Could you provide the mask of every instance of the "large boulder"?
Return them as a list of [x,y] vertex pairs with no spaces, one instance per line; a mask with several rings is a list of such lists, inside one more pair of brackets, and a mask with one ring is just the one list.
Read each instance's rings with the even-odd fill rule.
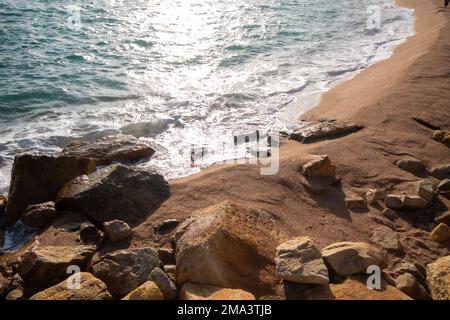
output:
[[164,298],[163,294],[155,282],[151,281],[147,281],[121,299],[122,300],[164,300]]
[[175,235],[176,247],[176,260],[177,264],[176,275],[179,286],[186,282],[191,282],[212,285],[227,288],[241,288],[256,295],[264,295],[271,292],[272,284],[277,283],[273,259],[275,255],[275,244],[280,242],[274,227],[273,219],[268,213],[234,205],[227,201],[194,213],[178,227]]
[[98,223],[119,219],[129,223],[135,223],[141,220],[162,204],[170,195],[170,188],[164,177],[154,171],[129,168],[122,165],[113,165],[101,169],[89,175],[84,175],[72,180],[66,184],[58,194],[57,203],[57,209],[83,213]]
[[198,284],[191,283],[187,282],[182,287],[180,291],[179,299],[182,300],[255,300],[255,297],[250,293],[241,289],[235,289],[223,288],[214,286]]
[[321,121],[302,121],[299,126],[290,135],[290,139],[298,141],[303,143],[307,143],[319,140],[332,138],[352,133],[360,130],[364,127],[353,123],[345,122],[339,122],[335,120],[323,120]]
[[45,289],[60,282],[68,277],[68,266],[78,266],[81,271],[86,271],[88,268],[93,255],[95,251],[95,246],[44,246],[38,247],[26,252],[21,256],[18,271],[25,283],[25,288],[28,293],[34,293]]
[[55,200],[60,189],[69,181],[78,176],[91,173],[96,170],[95,162],[89,159],[82,159],[74,157],[61,156],[57,157],[51,156],[43,156],[23,155],[15,158],[12,170],[9,197],[4,215],[4,224],[11,227],[24,213],[28,206]]
[[432,298],[435,300],[450,300],[450,256],[446,256],[438,259],[434,262],[427,265],[427,280],[428,286],[431,292]]
[[[51,287],[32,296],[29,300],[109,300],[113,298],[108,291],[105,284],[100,280],[96,278],[91,274],[86,272],[81,272],[72,275],[67,279]],[[73,285],[71,287],[67,284]],[[75,283],[79,280],[79,283]]]
[[31,227],[40,229],[45,227],[51,224],[56,218],[60,216],[61,212],[55,209],[55,204],[52,200],[44,203],[32,205],[27,208],[24,214],[21,219],[24,223]]
[[314,240],[308,237],[297,237],[283,243],[276,248],[276,256],[275,260],[277,276],[281,279],[299,283],[320,284],[319,285],[327,284],[329,280],[328,275],[328,271],[322,259],[321,251],[317,247]]
[[129,249],[119,250],[105,255],[91,267],[92,272],[96,277],[105,282],[110,293],[116,297],[122,297],[131,292],[145,282],[154,268],[163,266],[161,262],[158,258],[156,250],[152,248],[139,248],[137,249]]
[[147,144],[130,135],[117,134],[104,137],[94,141],[74,141],[70,143],[63,149],[62,154],[68,156],[94,159],[93,160],[99,165],[109,164],[113,162],[120,162],[133,161],[151,157],[155,152],[155,150]]
[[339,242],[325,247],[322,251],[323,258],[330,271],[332,271],[338,276],[343,277],[360,273],[366,273],[368,267],[372,265],[383,266],[383,254],[376,248],[368,244],[359,242]]

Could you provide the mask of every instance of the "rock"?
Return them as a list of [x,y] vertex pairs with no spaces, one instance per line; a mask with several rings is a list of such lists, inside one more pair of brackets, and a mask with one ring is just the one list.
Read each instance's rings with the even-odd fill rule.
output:
[[445,179],[443,180],[438,184],[437,189],[442,192],[445,192],[450,191],[450,179]]
[[398,275],[402,275],[406,273],[412,274],[415,278],[420,280],[420,281],[424,282],[426,277],[426,270],[422,267],[418,268],[419,264],[415,263],[408,262],[404,262],[400,264],[394,269],[394,273]]
[[25,296],[23,291],[19,289],[15,289],[11,291],[10,291],[5,298],[5,300],[26,300]]
[[103,223],[103,227],[106,234],[109,240],[114,243],[119,242],[128,238],[133,234],[133,230],[130,228],[128,224],[123,221],[119,220],[114,220],[112,221],[108,221]]
[[170,300],[176,299],[178,295],[178,291],[176,286],[163,270],[158,267],[153,269],[151,273],[150,272],[149,280],[153,281],[156,284],[163,294],[165,299]]
[[338,122],[335,120],[325,120],[321,121],[316,121],[312,122],[302,121],[299,127],[293,131],[290,135],[290,139],[304,143],[307,143],[323,139],[327,139],[352,133],[361,130],[363,126],[347,122]]
[[179,299],[182,300],[255,300],[255,298],[252,294],[241,289],[230,289],[207,285],[200,284],[196,284],[187,282],[181,287]]
[[[29,300],[109,300],[113,298],[108,291],[105,284],[100,280],[96,278],[91,274],[86,272],[80,272],[71,276],[67,279],[51,287],[32,296]],[[79,285],[75,282],[79,279]],[[69,287],[70,283],[73,287]]]
[[80,239],[83,244],[88,245],[94,245],[98,247],[102,244],[104,238],[104,234],[91,223],[82,223],[80,227]]
[[450,226],[450,211],[448,211],[441,214],[435,218],[435,223],[438,224],[444,223],[445,224],[449,226]]
[[372,206],[376,204],[378,201],[382,199],[382,195],[378,190],[370,189],[364,195],[368,205]]
[[397,195],[391,194],[387,196],[386,195],[385,202],[386,207],[393,209],[400,209],[402,206],[404,197],[402,196],[404,195]]
[[417,280],[414,276],[409,273],[405,273],[396,278],[396,288],[398,289],[407,295],[415,299],[420,300],[426,300],[430,298],[426,290]]
[[0,254],[2,253],[2,249],[1,248],[3,247],[4,239],[4,231],[2,226],[0,224]]
[[76,177],[84,174],[88,174],[96,170],[95,164],[92,160],[69,157],[35,156],[29,155],[23,155],[15,158],[12,170],[9,197],[4,215],[4,224],[8,227],[13,225],[23,214],[28,206],[55,200],[58,192],[64,185],[67,182]]
[[141,220],[162,204],[170,195],[169,185],[161,175],[153,171],[128,168],[122,165],[115,165],[103,168],[87,176],[81,176],[67,183],[58,195],[57,204],[58,209],[72,211],[83,213],[98,223],[119,219],[129,223],[135,223]]
[[398,236],[396,232],[390,228],[386,226],[380,226],[373,231],[372,237],[372,241],[378,244],[382,247],[390,251],[398,251],[402,250],[401,244],[400,244]]
[[173,229],[179,225],[180,221],[176,219],[169,219],[161,222],[154,226],[154,229],[160,232],[164,232]]
[[443,139],[442,142],[444,144],[448,147],[450,147],[450,132],[447,132],[447,133]]
[[446,131],[442,130],[438,130],[434,131],[432,135],[432,139],[433,139],[439,142],[442,142],[446,134]]
[[327,188],[333,183],[327,178],[329,177],[307,177],[301,176],[300,181],[305,188],[308,192],[316,195],[320,195],[326,192]]
[[391,220],[394,220],[397,216],[396,212],[393,210],[389,208],[385,208],[382,213],[383,216]]
[[119,162],[134,161],[151,157],[155,152],[155,150],[145,143],[130,135],[117,134],[104,137],[94,141],[74,141],[68,144],[62,151],[62,155],[76,157],[93,159],[98,165],[106,165],[116,161]]
[[423,198],[425,201],[430,202],[434,195],[434,188],[433,184],[424,181],[420,181],[415,184],[416,191],[419,197]]
[[175,264],[175,253],[173,249],[171,248],[158,248],[157,251],[159,259],[163,262],[164,265],[168,265]]
[[427,281],[433,300],[450,300],[450,256],[446,256],[438,259],[434,262],[427,265]]
[[18,273],[24,279],[27,293],[34,293],[40,291],[60,282],[68,277],[68,266],[78,266],[82,271],[87,269],[95,250],[95,246],[77,246],[73,247],[63,246],[45,246],[43,247],[38,247],[33,250],[25,252],[21,257],[18,269]]
[[154,281],[147,281],[121,299],[122,300],[164,300],[164,298],[163,294]]
[[177,267],[176,272],[177,283],[181,286],[184,282],[202,283],[227,288],[234,288],[238,287],[258,295],[262,295],[272,292],[272,287],[277,281],[273,259],[275,252],[275,243],[279,243],[278,235],[275,231],[273,218],[265,212],[234,205],[228,202],[224,202],[217,205],[195,212],[179,226],[175,234]]
[[429,237],[434,241],[444,244],[445,243],[449,240],[450,240],[450,227],[447,225],[443,223],[440,223],[431,233]]
[[330,160],[327,155],[321,155],[316,159],[312,160],[305,164],[302,168],[302,174],[307,177],[323,177],[334,176],[335,174],[336,166],[332,165]]
[[345,203],[348,209],[353,210],[362,210],[367,208],[367,204],[366,200],[362,197],[360,196],[353,195],[351,196],[347,196],[345,199]]
[[164,265],[164,270],[166,273],[167,274],[175,274],[176,270],[176,265],[172,264],[174,265]]
[[323,258],[329,269],[339,276],[343,277],[360,273],[366,273],[367,268],[371,265],[376,265],[382,267],[383,257],[382,253],[376,248],[368,244],[357,242],[339,242],[325,247],[322,251]]
[[115,251],[107,254],[101,257],[100,261],[94,264],[91,268],[93,275],[106,283],[109,292],[116,297],[123,297],[138,287],[146,281],[150,273],[154,268],[163,266],[160,260],[158,259],[156,250],[152,248],[141,248],[137,249],[127,249]]
[[430,170],[429,174],[439,180],[441,180],[450,179],[450,164],[446,164],[438,167],[436,167]]
[[26,210],[25,214],[22,216],[21,220],[26,224],[31,227],[40,229],[46,227],[52,223],[55,219],[61,215],[61,212],[55,209],[55,203],[52,201],[43,203],[29,206]]
[[329,280],[328,275],[328,271],[323,261],[321,252],[317,247],[314,240],[308,237],[297,237],[283,243],[277,247],[276,252],[275,265],[276,263],[276,271],[278,278],[289,281],[298,283],[319,284],[317,285],[327,284]]
[[6,206],[7,202],[7,197],[3,195],[0,194],[0,212],[3,211]]
[[403,170],[413,173],[417,173],[425,169],[425,167],[424,163],[420,160],[413,158],[407,158],[399,160],[396,163],[397,166]]

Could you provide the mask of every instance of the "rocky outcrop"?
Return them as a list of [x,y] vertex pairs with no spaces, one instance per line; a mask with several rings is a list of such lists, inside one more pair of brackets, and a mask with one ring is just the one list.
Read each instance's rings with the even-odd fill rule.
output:
[[125,249],[112,252],[105,255],[96,263],[91,268],[93,275],[106,283],[109,292],[116,297],[123,297],[138,287],[145,282],[154,268],[159,267],[163,267],[161,262],[157,256],[156,250],[152,248],[140,248],[136,249]]
[[106,234],[109,240],[113,243],[119,242],[128,238],[132,235],[133,231],[132,230],[127,223],[124,222],[120,220],[114,220],[112,221],[108,221],[103,223],[103,227]]
[[321,121],[315,121],[311,122],[303,121],[301,122],[299,127],[293,131],[290,135],[290,139],[293,140],[304,143],[307,143],[324,139],[328,139],[346,135],[361,130],[363,126],[347,122],[339,122],[335,120],[325,120]]
[[97,169],[93,160],[62,156],[58,157],[48,156],[44,156],[22,155],[15,158],[12,170],[12,176],[10,186],[9,198],[4,215],[4,224],[11,227],[24,213],[28,206],[55,200],[59,190],[69,181],[80,175],[89,174]]
[[178,294],[178,292],[177,288],[175,284],[161,268],[157,267],[152,270],[148,279],[152,281],[156,284],[163,294],[165,299],[168,300],[172,300],[176,298]]
[[83,271],[87,270],[88,266],[95,251],[95,246],[77,246],[73,247],[65,246],[46,246],[39,247],[27,252],[21,256],[20,263],[18,269],[19,274],[25,282],[25,288],[27,293],[34,293],[45,289],[53,285],[58,283],[68,277],[68,266],[78,266]]
[[121,299],[122,300],[163,300],[164,298],[163,294],[154,281],[147,281]]
[[333,164],[332,166],[330,159],[327,155],[321,155],[305,164],[302,168],[302,174],[306,177],[327,177],[334,176],[336,168]]
[[66,156],[92,159],[99,165],[111,164],[113,162],[121,162],[134,161],[151,157],[155,152],[155,150],[147,144],[130,135],[117,134],[117,135],[106,136],[95,141],[73,141],[66,146],[61,153]]
[[170,196],[170,189],[166,180],[159,174],[150,170],[142,170],[129,168],[122,165],[113,165],[101,169],[89,175],[84,175],[68,182],[58,194],[57,205],[57,209],[79,212],[83,213],[96,222],[101,223],[117,219],[122,220],[128,223],[135,223],[141,220],[162,204]]
[[427,280],[428,286],[431,292],[432,298],[435,300],[450,300],[450,256],[446,256],[438,259],[434,262],[427,265]]
[[276,267],[276,271],[278,278],[289,281],[299,283],[317,284],[320,285],[327,284],[329,280],[328,275],[328,271],[323,261],[321,252],[317,247],[314,240],[308,237],[297,237],[283,243],[276,248],[276,256],[275,261]]
[[51,224],[55,219],[61,215],[61,212],[55,209],[55,203],[52,201],[34,205],[28,207],[25,212],[21,219],[24,223],[33,228],[41,229]]
[[232,289],[200,284],[196,284],[187,282],[182,287],[180,291],[179,299],[182,300],[255,300],[255,297],[250,293],[241,289]]
[[425,169],[425,165],[421,160],[414,158],[408,158],[401,159],[395,162],[395,164],[401,169],[407,171],[411,173],[418,173],[424,170]]
[[271,292],[273,284],[277,282],[273,260],[275,253],[275,244],[280,242],[274,229],[274,221],[270,215],[261,211],[234,205],[228,202],[224,202],[193,213],[187,220],[180,224],[175,234],[176,250],[176,260],[177,264],[176,275],[177,282],[180,286],[187,282],[199,283],[228,288],[234,288],[238,287],[257,295],[263,295]]
[[81,272],[73,275],[58,284],[36,294],[31,297],[30,300],[109,300],[113,298],[108,291],[105,284],[100,280],[96,278],[91,274],[86,272]]
[[339,242],[325,247],[322,251],[323,258],[330,271],[339,276],[343,277],[360,273],[366,273],[367,268],[371,265],[383,266],[383,255],[378,249],[368,244],[359,242]]
[[439,225],[435,227],[435,229],[431,232],[430,237],[433,241],[444,244],[450,240],[450,227],[444,223],[440,223]]
[[386,226],[380,226],[373,231],[372,236],[372,241],[378,244],[382,247],[390,251],[399,251],[402,249],[398,236],[396,232],[390,228]]

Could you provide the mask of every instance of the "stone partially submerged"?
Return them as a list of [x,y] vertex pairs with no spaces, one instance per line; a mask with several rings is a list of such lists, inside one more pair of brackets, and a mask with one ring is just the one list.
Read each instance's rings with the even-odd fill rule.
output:
[[12,170],[9,197],[4,215],[4,222],[5,226],[12,226],[25,212],[28,206],[55,200],[60,189],[69,181],[81,175],[92,173],[96,170],[95,162],[89,159],[82,159],[74,157],[62,156],[57,157],[51,156],[43,156],[23,155],[15,158]]
[[348,122],[339,122],[335,120],[324,120],[320,121],[302,121],[297,129],[294,130],[290,135],[290,139],[293,140],[304,143],[307,143],[325,139],[329,139],[334,138],[356,132],[364,128],[363,126]]
[[99,224],[109,221],[118,219],[130,223],[135,223],[147,216],[162,204],[170,195],[170,189],[169,185],[162,175],[150,170],[142,170],[130,168],[122,165],[118,164],[103,168],[89,175],[84,175],[68,182],[59,193],[56,204],[58,209],[83,213]]
[[121,162],[134,161],[151,157],[155,152],[155,150],[147,144],[131,135],[126,135],[118,134],[104,137],[94,141],[73,141],[66,146],[61,153],[65,156],[68,156],[93,159],[98,165],[103,165],[110,164],[113,162]]

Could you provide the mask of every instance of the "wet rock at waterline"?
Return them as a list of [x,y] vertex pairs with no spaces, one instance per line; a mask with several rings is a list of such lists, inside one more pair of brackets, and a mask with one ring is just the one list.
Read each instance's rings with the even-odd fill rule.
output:
[[363,126],[347,122],[340,122],[333,120],[325,120],[321,121],[302,121],[299,127],[293,131],[290,135],[290,139],[293,140],[304,143],[314,142],[319,140],[333,138],[345,135],[356,132],[362,129]]
[[59,192],[56,204],[58,209],[83,213],[97,223],[101,223],[118,219],[130,223],[135,223],[146,217],[163,203],[170,195],[170,190],[169,185],[162,175],[153,171],[136,169],[117,164],[112,166],[104,167],[89,175],[84,175],[70,181]]
[[95,162],[91,160],[72,157],[62,156],[57,157],[53,156],[43,156],[23,155],[15,158],[12,170],[9,197],[4,215],[4,222],[5,226],[12,226],[23,214],[26,210],[28,206],[55,200],[60,189],[69,181],[81,175],[91,173],[96,170]]
[[97,165],[103,165],[110,164],[113,162],[120,162],[133,161],[151,157],[155,152],[155,150],[147,144],[130,135],[117,134],[104,137],[94,141],[73,141],[66,146],[61,153],[62,155],[76,157],[93,159]]

